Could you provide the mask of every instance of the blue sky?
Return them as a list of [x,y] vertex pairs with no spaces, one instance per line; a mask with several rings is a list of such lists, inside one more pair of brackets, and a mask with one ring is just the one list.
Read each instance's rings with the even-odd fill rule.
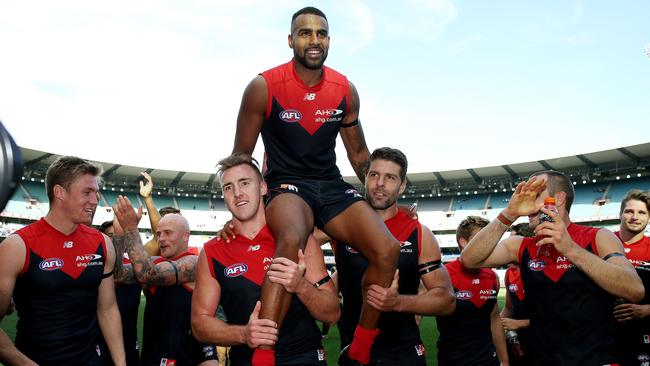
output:
[[[305,5],[316,5],[328,15],[332,43],[326,64],[344,73],[356,85],[361,97],[361,119],[369,147],[390,146],[402,149],[410,159],[410,173],[513,163],[597,151],[650,141],[650,60],[643,47],[650,42],[650,2],[562,1],[354,1],[318,2],[286,1],[111,1],[16,1],[0,0],[0,117],[21,146],[122,164],[187,171],[212,172],[217,161],[231,151],[236,117],[243,88],[257,73],[289,60],[292,54],[286,43],[291,14]],[[339,165],[345,175],[353,175],[342,146],[338,146]],[[261,138],[255,156],[261,156]]]

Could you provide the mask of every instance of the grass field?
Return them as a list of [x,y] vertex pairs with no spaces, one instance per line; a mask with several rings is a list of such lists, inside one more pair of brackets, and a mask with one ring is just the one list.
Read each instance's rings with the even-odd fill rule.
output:
[[[427,354],[427,365],[432,366],[437,365],[437,352],[436,343],[438,336],[437,328],[435,322],[435,318],[431,317],[424,317],[420,325],[421,337],[424,343]],[[336,365],[338,355],[340,347],[340,340],[338,330],[336,326],[330,328],[328,335],[323,341],[326,352],[327,361],[328,365]],[[6,332],[11,339],[15,339],[15,330],[17,318],[15,313],[6,317],[2,321],[1,328]],[[145,300],[142,296],[138,322],[138,338],[141,344],[143,324],[143,313]],[[503,307],[504,299],[504,291],[500,291],[498,300],[501,308]]]

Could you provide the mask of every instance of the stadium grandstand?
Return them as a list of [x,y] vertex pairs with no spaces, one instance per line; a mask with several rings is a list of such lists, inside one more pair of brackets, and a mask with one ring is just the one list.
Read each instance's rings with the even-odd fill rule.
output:
[[[505,207],[516,185],[535,171],[550,169],[561,171],[572,177],[576,192],[576,197],[570,214],[574,221],[589,225],[617,230],[620,201],[630,189],[650,190],[650,143],[646,143],[609,150],[543,160],[495,166],[448,171],[411,173],[407,175],[408,186],[399,203],[407,206],[417,202],[419,219],[433,231],[439,241],[445,260],[449,261],[459,255],[455,240],[455,228],[462,219],[469,215],[483,216],[491,220]],[[104,167],[99,206],[92,223],[96,225],[113,218],[112,207],[118,195],[125,195],[136,205],[142,205],[139,189],[140,172],[145,171],[152,176],[154,183],[154,201],[157,207],[171,206],[180,209],[189,221],[192,233],[190,245],[198,251],[206,241],[213,237],[231,216],[225,207],[216,174],[182,172],[98,162]],[[49,164],[57,158],[55,154],[23,148],[22,152],[25,163],[24,174],[18,188],[1,214],[0,236],[5,237],[17,229],[46,215],[49,206],[44,184],[45,173]],[[152,235],[148,220],[142,220],[139,225],[144,240],[148,240]],[[335,263],[330,247],[325,245],[327,266],[331,266]],[[362,185],[356,177],[347,177],[344,179],[363,191]]]

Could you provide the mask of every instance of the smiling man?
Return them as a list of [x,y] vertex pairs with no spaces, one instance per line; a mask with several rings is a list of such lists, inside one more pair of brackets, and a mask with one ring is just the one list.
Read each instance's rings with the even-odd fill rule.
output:
[[614,315],[616,322],[617,342],[622,366],[635,365],[642,365],[650,360],[650,297],[647,291],[650,285],[650,237],[645,236],[646,228],[650,219],[650,193],[639,190],[631,190],[621,202],[620,215],[620,229],[616,234],[623,242],[625,254],[637,271],[643,282],[646,289],[646,296],[640,304],[628,303],[618,303],[614,310]]
[[100,167],[77,157],[64,156],[57,159],[47,170],[45,182],[50,208],[45,217],[23,228],[0,244],[0,317],[4,315],[13,295],[18,315],[16,342],[15,347],[4,332],[0,330],[0,360],[7,364],[42,365],[105,365],[105,358],[100,346],[100,331],[107,343],[112,359],[116,365],[125,365],[125,360],[120,315],[115,298],[113,275],[115,253],[111,240],[105,235],[90,227],[98,202]]
[[[333,284],[326,269],[321,248],[314,239],[310,238],[303,255],[299,251],[297,263],[284,258],[272,258],[275,248],[275,241],[266,224],[262,196],[268,191],[254,159],[246,154],[233,154],[219,162],[219,178],[222,188],[226,207],[233,215],[233,222],[237,235],[228,243],[214,239],[206,243],[199,259],[194,297],[192,304],[192,327],[197,337],[202,341],[230,347],[230,362],[234,365],[250,365],[254,349],[262,345],[275,345],[277,351],[274,362],[278,365],[326,365],[325,357],[321,342],[321,334],[315,319],[328,323],[335,323],[339,316],[339,301]],[[265,277],[278,284],[295,296],[291,298],[284,326],[279,329],[273,320],[259,319],[260,303],[260,288]],[[220,304],[223,308],[228,321],[224,322],[214,316]]]
[[[336,164],[335,144],[339,131],[349,160],[361,182],[365,179],[364,170],[369,154],[359,119],[359,96],[355,87],[345,76],[324,65],[330,44],[329,25],[324,12],[312,7],[306,7],[295,13],[292,18],[288,45],[293,51],[294,60],[262,73],[251,81],[244,92],[238,118],[233,153],[252,154],[260,133],[264,142],[267,169],[265,179],[269,189],[266,211],[267,222],[277,242],[275,256],[297,261],[297,249],[304,249],[308,238],[316,225],[331,237],[347,243],[368,258],[368,266],[363,279],[364,294],[372,284],[388,287],[395,271],[399,255],[399,243],[390,233],[380,218],[353,187],[344,181]],[[355,362],[368,363],[370,358],[370,349],[379,331],[377,327],[380,312],[364,302],[352,345],[343,353]],[[279,285],[266,279],[262,289],[260,318],[274,320],[280,327],[288,307],[290,294]],[[262,346],[255,352],[253,365],[272,365],[274,361],[273,347]]]

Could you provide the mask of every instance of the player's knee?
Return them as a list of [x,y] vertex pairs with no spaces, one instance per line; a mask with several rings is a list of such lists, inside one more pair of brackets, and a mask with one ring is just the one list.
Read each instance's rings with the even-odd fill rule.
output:
[[305,235],[301,235],[295,232],[287,232],[281,234],[276,237],[276,247],[278,252],[283,251],[294,251],[297,253],[298,249],[304,248],[307,238]]
[[400,243],[396,240],[392,238],[387,238],[383,244],[376,246],[372,252],[371,257],[369,261],[376,263],[379,267],[386,268],[394,268],[396,265],[399,258],[400,248]]

